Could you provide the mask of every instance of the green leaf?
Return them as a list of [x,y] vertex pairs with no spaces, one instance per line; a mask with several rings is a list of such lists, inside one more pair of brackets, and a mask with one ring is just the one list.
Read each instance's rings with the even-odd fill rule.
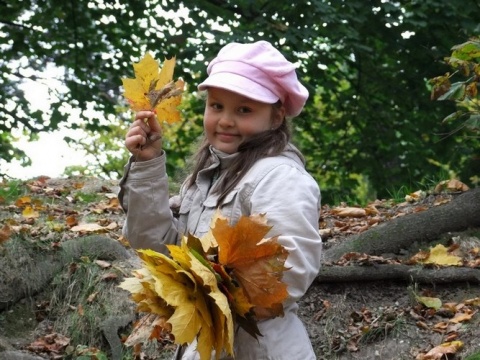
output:
[[471,60],[475,59],[480,58],[480,40],[473,39],[466,42],[452,47],[453,53],[452,51],[452,56],[461,60]]
[[462,111],[457,111],[453,113],[444,118],[442,122],[448,122],[457,120],[463,116],[464,114],[464,112]]
[[465,122],[466,127],[471,130],[480,130],[480,114],[471,114],[467,120]]
[[442,307],[442,302],[439,298],[429,297],[420,296],[416,296],[416,300],[420,303],[424,305],[429,308],[433,308],[433,309],[437,310]]

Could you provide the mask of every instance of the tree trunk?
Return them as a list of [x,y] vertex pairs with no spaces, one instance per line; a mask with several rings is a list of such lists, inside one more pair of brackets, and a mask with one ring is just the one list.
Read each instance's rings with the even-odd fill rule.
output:
[[480,227],[480,188],[475,188],[460,195],[447,204],[431,208],[423,212],[403,216],[379,225],[357,235],[351,236],[338,245],[326,250],[324,254],[325,261],[330,262],[337,261],[344,253],[355,252],[377,255],[388,253],[397,253],[402,249],[407,249],[415,242],[428,242],[438,239],[442,234],[460,231],[475,227]]

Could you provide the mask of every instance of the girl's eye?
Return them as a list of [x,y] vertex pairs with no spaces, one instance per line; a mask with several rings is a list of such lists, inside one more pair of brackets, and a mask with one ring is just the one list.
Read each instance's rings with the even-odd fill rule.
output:
[[244,113],[242,114],[249,113],[252,111],[250,108],[246,107],[240,107],[238,110],[239,113]]
[[221,104],[217,103],[212,103],[211,102],[210,107],[216,110],[219,110],[223,108]]

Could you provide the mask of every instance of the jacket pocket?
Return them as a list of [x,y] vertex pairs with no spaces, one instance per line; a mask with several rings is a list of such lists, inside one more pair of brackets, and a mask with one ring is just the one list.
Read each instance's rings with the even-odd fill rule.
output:
[[180,207],[178,211],[178,226],[177,228],[180,236],[184,236],[187,235],[187,229],[188,223],[192,210],[194,204],[194,200],[195,192],[187,191],[182,200],[181,201]]
[[[225,217],[232,223],[236,223],[242,214],[241,205],[239,201],[239,189],[234,189],[227,194],[222,204],[219,208],[221,215]],[[214,210],[217,208],[217,204],[218,196],[213,196],[206,199],[203,205],[207,208]]]

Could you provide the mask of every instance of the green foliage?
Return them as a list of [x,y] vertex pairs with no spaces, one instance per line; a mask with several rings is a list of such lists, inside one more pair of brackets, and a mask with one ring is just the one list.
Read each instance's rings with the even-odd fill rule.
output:
[[98,193],[91,193],[77,192],[74,197],[74,200],[81,203],[86,203],[86,204],[90,203],[97,202],[102,198],[102,195]]
[[[193,96],[199,81],[205,77],[205,65],[227,42],[265,39],[275,44],[287,58],[299,64],[299,75],[310,91],[311,96],[301,117],[294,120],[295,140],[306,156],[309,169],[321,185],[324,203],[339,198],[387,196],[389,188],[398,188],[404,184],[418,182],[441,167],[474,184],[473,172],[479,173],[478,139],[444,135],[456,132],[454,123],[437,121],[453,111],[454,104],[430,101],[428,80],[444,72],[448,66],[441,60],[454,44],[460,44],[479,31],[480,16],[475,2],[439,2],[434,0],[385,2],[377,0],[367,3],[361,0],[329,2],[322,0],[289,2],[188,0],[109,2],[44,0],[35,2],[10,1],[0,3],[0,32],[4,41],[0,63],[0,97],[8,100],[0,106],[0,157],[5,161],[24,157],[12,145],[11,129],[18,129],[32,135],[64,126],[85,129],[91,135],[81,145],[98,151],[99,164],[78,170],[106,177],[118,177],[127,155],[113,139],[123,139],[117,131],[125,131],[128,122],[119,121],[119,109],[124,103],[121,95],[120,78],[132,75],[131,63],[140,59],[148,48],[156,58],[177,56],[176,75],[184,78]],[[202,100],[192,96],[187,98],[183,124],[179,125],[179,132],[166,143],[169,172],[175,176],[183,168],[189,152],[201,132]],[[67,89],[53,95],[53,103],[47,112],[31,108],[25,96],[25,87],[45,80],[45,70],[53,67],[64,71],[58,80]],[[477,127],[477,120],[471,120],[467,126]],[[110,147],[116,155],[109,159]]]
[[480,37],[472,37],[467,41],[452,47],[452,52],[450,57],[446,57],[445,61],[451,68],[454,72],[452,73],[448,72],[441,76],[437,76],[428,82],[432,85],[431,94],[431,98],[435,100],[444,101],[448,100],[454,102],[456,106],[456,111],[447,116],[443,120],[444,123],[453,123],[455,127],[452,132],[456,137],[469,143],[476,140],[477,146],[472,147],[468,146],[459,146],[460,154],[456,159],[461,165],[461,176],[464,178],[469,178],[473,184],[478,185],[480,182],[478,175],[480,172],[480,154],[478,151],[478,147],[480,128],[480,96],[478,90],[478,85],[480,82]]
[[389,195],[389,199],[393,200],[396,203],[401,203],[405,201],[405,196],[412,193],[417,190],[412,190],[411,188],[404,186],[399,187],[401,188],[395,189],[389,189],[388,191]]
[[[130,119],[130,112],[123,108],[116,118],[108,125],[97,131],[82,129],[87,136],[79,140],[71,138],[66,138],[67,142],[74,148],[85,152],[95,160],[87,161],[84,165],[69,166],[64,173],[69,176],[92,176],[110,179],[117,179],[122,176],[124,166],[127,162],[130,155],[124,145],[124,139],[129,126],[133,121],[133,115]],[[184,170],[190,156],[194,151],[199,138],[203,130],[202,118],[203,110],[203,103],[196,97],[187,92],[184,96],[184,103],[181,107],[183,121],[171,125],[163,123],[163,146],[167,154],[167,171],[171,178],[172,194],[179,190],[179,185],[186,174]]]
[[18,180],[10,180],[12,181],[0,182],[0,203],[4,203],[8,204],[13,202],[21,196],[27,192],[22,181]]
[[203,131],[203,101],[191,94],[187,93],[184,97],[185,102],[181,109],[182,111],[182,121],[171,125],[164,125],[164,130],[163,147],[167,154],[167,171],[177,187],[187,175],[186,167],[189,161],[190,156],[194,153],[197,147]]
[[115,122],[96,131],[84,129],[86,136],[79,140],[67,137],[65,139],[72,148],[86,152],[89,156],[93,158],[93,161],[86,161],[86,164],[66,167],[65,174],[69,176],[93,176],[106,179],[117,179],[121,177],[123,171],[123,167],[126,163],[128,159],[128,153],[123,142],[128,127],[128,123],[119,119]]
[[465,356],[465,360],[480,360],[480,353],[478,350],[476,353],[469,355],[466,357]]

